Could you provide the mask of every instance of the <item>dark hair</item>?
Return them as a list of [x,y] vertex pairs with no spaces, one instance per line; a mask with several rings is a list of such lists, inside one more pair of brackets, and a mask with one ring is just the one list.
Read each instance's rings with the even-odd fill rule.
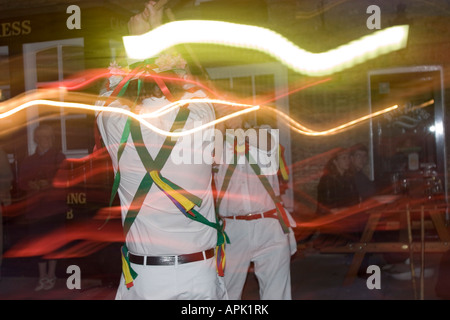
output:
[[34,136],[36,136],[38,132],[40,132],[46,130],[50,131],[51,134],[54,135],[54,130],[52,126],[48,124],[42,124],[42,123],[34,129]]
[[350,150],[350,154],[352,155],[356,153],[358,151],[362,151],[368,153],[368,149],[365,145],[361,143],[357,143],[349,148]]
[[327,162],[324,168],[324,174],[337,175],[338,175],[338,171],[335,164],[334,165],[334,160],[336,160],[340,155],[345,154],[349,154],[349,149],[339,147],[332,152],[332,156],[331,157]]

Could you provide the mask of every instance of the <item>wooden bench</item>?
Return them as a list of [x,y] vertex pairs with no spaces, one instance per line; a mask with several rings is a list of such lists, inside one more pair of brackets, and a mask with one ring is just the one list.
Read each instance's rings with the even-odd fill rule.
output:
[[[329,216],[322,217],[308,224],[304,224],[305,227],[315,228],[326,234],[344,234],[352,231],[355,224],[362,227],[359,233],[355,232],[359,237],[353,240],[349,240],[344,243],[340,241],[333,243],[326,243],[318,249],[322,253],[341,253],[354,254],[352,261],[344,281],[344,285],[349,285],[354,281],[366,253],[409,253],[411,258],[414,253],[421,252],[421,262],[422,268],[424,263],[424,253],[433,253],[444,252],[450,249],[450,235],[446,218],[447,206],[445,202],[416,199],[405,197],[400,197],[392,201],[379,202],[375,198],[357,207],[347,208]],[[398,232],[398,241],[391,242],[375,241],[374,236],[375,232],[384,232],[382,231]],[[435,230],[437,241],[431,241],[425,240],[425,230]],[[420,230],[420,241],[413,241],[413,230]]]

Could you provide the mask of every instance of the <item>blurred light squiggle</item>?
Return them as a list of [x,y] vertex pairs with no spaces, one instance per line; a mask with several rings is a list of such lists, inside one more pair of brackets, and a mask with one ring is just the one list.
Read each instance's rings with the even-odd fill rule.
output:
[[130,59],[143,60],[157,55],[170,47],[184,43],[210,43],[257,50],[272,56],[297,72],[312,76],[322,76],[338,72],[383,54],[398,50],[405,47],[408,38],[409,26],[405,25],[392,27],[381,30],[331,50],[320,53],[312,53],[300,48],[290,41],[272,30],[260,27],[219,21],[195,20],[185,20],[166,23],[142,35],[136,36],[124,36],[123,40],[126,52]]
[[384,109],[370,114],[353,120],[327,130],[319,131],[312,130],[304,126],[291,118],[284,113],[274,108],[265,108],[265,110],[269,110],[276,113],[278,115],[286,122],[290,124],[290,128],[295,131],[303,135],[314,136],[322,136],[335,134],[350,127],[374,117],[390,112],[398,108],[398,105],[395,105]]
[[[133,118],[151,130],[161,135],[175,137],[179,137],[189,135],[228,120],[228,119],[261,109],[260,105],[250,105],[214,99],[189,99],[177,101],[166,106],[154,112],[146,114],[139,115],[125,109],[106,106],[98,106],[81,103],[56,101],[39,99],[26,102],[10,110],[0,113],[0,119],[6,118],[20,111],[33,106],[39,105],[43,105],[66,108],[73,108],[90,111],[119,113]],[[210,122],[182,132],[171,132],[160,129],[148,122],[145,118],[154,118],[168,112],[173,109],[191,103],[216,103],[225,105],[243,107],[243,110],[237,111]],[[290,125],[291,129],[303,135],[316,136],[321,136],[334,134],[369,119],[391,111],[399,107],[395,105],[377,112],[364,116],[327,130],[319,131],[313,130],[306,127],[293,119],[284,113],[272,107],[265,107],[264,110],[274,112]]]
[[119,113],[133,118],[145,126],[157,133],[165,136],[178,137],[189,135],[215,125],[219,123],[227,120],[233,117],[239,116],[243,114],[258,110],[261,107],[257,105],[248,105],[214,99],[195,99],[181,100],[170,104],[161,109],[156,111],[157,115],[164,114],[172,109],[188,103],[217,103],[229,105],[237,105],[245,108],[244,109],[210,122],[186,131],[180,132],[173,132],[162,130],[145,120],[144,117],[154,117],[153,113],[141,115],[138,115],[128,110],[124,109],[106,106],[97,106],[88,104],[72,102],[55,101],[39,99],[26,102],[10,110],[0,113],[0,120],[11,116],[16,113],[33,106],[44,105],[53,107],[70,108],[93,111]]

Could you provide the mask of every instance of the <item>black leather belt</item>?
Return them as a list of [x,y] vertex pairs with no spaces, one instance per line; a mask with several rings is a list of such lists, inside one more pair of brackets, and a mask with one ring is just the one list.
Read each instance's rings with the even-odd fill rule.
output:
[[215,252],[214,247],[210,249],[205,251],[189,254],[180,255],[160,256],[147,256],[135,255],[131,253],[128,253],[129,260],[131,263],[143,265],[171,265],[188,263],[198,261],[209,259],[214,257]]

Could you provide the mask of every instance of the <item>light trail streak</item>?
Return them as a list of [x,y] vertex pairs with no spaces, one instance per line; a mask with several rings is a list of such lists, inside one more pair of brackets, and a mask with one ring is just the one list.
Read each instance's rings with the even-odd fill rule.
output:
[[349,1],[347,0],[343,0],[339,1],[335,1],[337,2],[327,4],[324,6],[319,10],[312,10],[308,12],[304,11],[297,12],[296,14],[296,18],[299,19],[309,19],[321,14],[322,14],[327,11],[334,7],[339,5],[343,3]]
[[[95,81],[105,78],[109,78],[112,76],[125,77],[129,75],[132,70],[126,70],[118,69],[111,73],[111,71],[107,69],[96,69],[78,73],[71,78],[65,80],[44,84],[39,88],[46,89],[48,88],[72,91],[83,89]],[[151,74],[143,72],[138,72],[135,77],[150,79],[157,79],[166,80],[170,82],[181,82],[198,87],[207,91],[215,96],[219,96],[212,89],[197,81],[191,79],[181,78],[177,76],[166,76],[158,74]]]
[[331,78],[325,78],[327,79],[322,79],[314,82],[305,84],[298,88],[291,90],[290,91],[285,93],[266,100],[257,102],[258,105],[265,105],[269,103],[279,99],[283,97],[288,96],[299,91],[327,82],[331,80]]
[[[130,71],[119,69],[113,73],[107,69],[97,69],[93,70],[85,71],[78,73],[69,79],[45,84],[39,88],[44,90],[57,89],[71,91],[82,89],[94,82],[101,79],[115,76],[126,77],[130,72]],[[170,82],[182,82],[205,90],[212,94],[214,97],[218,97],[222,96],[201,82],[190,79],[175,77],[164,76],[156,74],[139,73],[139,78],[157,78],[163,80],[167,80]],[[289,91],[281,95],[261,101],[256,102],[255,104],[264,105],[286,96],[288,96],[299,91],[330,81],[333,78],[325,78],[309,83],[304,84],[298,88]]]
[[408,25],[390,27],[376,32],[328,51],[320,53],[313,53],[306,51],[272,30],[260,27],[219,21],[195,20],[186,20],[166,23],[142,35],[136,36],[123,36],[123,41],[127,55],[132,59],[144,60],[157,55],[168,48],[184,43],[209,43],[257,50],[265,53],[275,58],[292,69],[300,73],[312,76],[320,76],[327,75],[344,70],[377,56],[401,49],[406,46],[409,29]]
[[[310,136],[325,136],[338,133],[348,128],[370,119],[390,112],[398,108],[398,104],[350,121],[335,127],[325,130],[319,131],[308,128],[274,107],[245,104],[217,99],[184,99],[169,104],[151,113],[137,114],[125,109],[107,106],[98,106],[84,103],[56,101],[45,99],[35,99],[23,103],[11,109],[0,114],[0,119],[4,119],[27,108],[38,105],[43,105],[61,108],[71,108],[99,112],[106,112],[119,113],[132,118],[140,122],[151,130],[163,136],[180,137],[192,134],[207,128],[212,127],[231,118],[255,111],[260,110],[264,110],[276,113],[284,122],[288,123],[291,129],[300,134]],[[237,111],[210,122],[186,131],[178,132],[171,132],[160,129],[147,121],[146,118],[153,118],[164,115],[174,109],[190,103],[210,103],[244,108],[243,110]],[[0,104],[0,110],[5,109],[11,105],[15,105],[14,100]],[[415,109],[425,107],[434,103],[434,99],[429,100],[415,107]],[[45,96],[45,92],[37,92],[33,95],[40,97]],[[57,91],[53,90],[48,92],[49,96],[56,95]],[[19,102],[25,98],[18,98]]]
[[211,99],[183,99],[169,104],[153,112],[149,113],[144,113],[140,115],[143,118],[155,118],[163,115],[177,108],[187,104],[194,103],[210,103],[223,104],[231,106],[247,108],[254,107],[260,107],[258,106],[254,106],[246,104],[239,103],[216,99]]
[[[131,117],[138,121],[151,130],[163,136],[180,137],[192,134],[207,128],[214,126],[219,123],[223,122],[233,117],[236,117],[260,109],[259,105],[251,106],[253,105],[246,105],[247,107],[243,110],[237,111],[231,114],[202,125],[192,129],[181,132],[173,132],[162,130],[153,125],[144,119],[143,117],[132,112],[124,109],[112,107],[96,106],[82,103],[45,100],[41,100],[39,99],[26,102],[10,110],[4,112],[0,114],[0,119],[4,119],[30,107],[38,105],[44,105],[53,107],[72,108],[83,110],[118,113]],[[209,103],[210,100],[219,101],[223,104],[229,104],[230,103],[222,100],[208,99],[192,99],[190,100],[185,100],[185,103]],[[233,106],[237,103],[231,103]],[[178,104],[176,102],[172,104]],[[168,107],[172,108],[173,106]]]
[[52,88],[59,88],[63,90],[78,90],[83,88],[96,81],[104,78],[108,78],[112,76],[111,72],[107,69],[95,69],[93,70],[83,71],[78,73],[70,78],[59,81],[42,84],[38,87],[43,89]]
[[[254,106],[214,99],[191,99],[189,100],[182,100],[172,103],[153,113],[138,115],[128,110],[112,107],[95,106],[87,104],[71,102],[66,102],[47,100],[33,100],[22,104],[13,109],[0,114],[0,119],[6,118],[18,112],[30,107],[37,105],[43,105],[66,108],[73,108],[92,111],[119,113],[131,117],[140,122],[151,130],[161,135],[175,137],[179,137],[186,136],[210,127],[214,126],[231,118],[255,111],[261,108],[259,105]],[[144,118],[159,116],[180,106],[189,103],[217,103],[245,107],[245,109],[238,111],[192,129],[181,132],[171,132],[160,129],[148,122]],[[276,113],[286,121],[291,124],[291,128],[300,134],[312,136],[323,136],[337,133],[347,128],[369,119],[391,111],[399,107],[395,105],[377,112],[361,117],[333,128],[322,131],[317,131],[307,128],[284,113],[276,109],[269,107],[265,107],[264,110],[269,110]]]
[[398,108],[398,105],[395,105],[384,109],[361,117],[332,128],[327,130],[320,131],[316,131],[308,128],[299,123],[288,116],[284,113],[274,108],[266,107],[265,106],[264,110],[269,110],[276,113],[287,122],[291,124],[291,129],[303,135],[314,136],[323,136],[328,135],[335,134],[350,127],[367,120],[374,117],[390,112]]

